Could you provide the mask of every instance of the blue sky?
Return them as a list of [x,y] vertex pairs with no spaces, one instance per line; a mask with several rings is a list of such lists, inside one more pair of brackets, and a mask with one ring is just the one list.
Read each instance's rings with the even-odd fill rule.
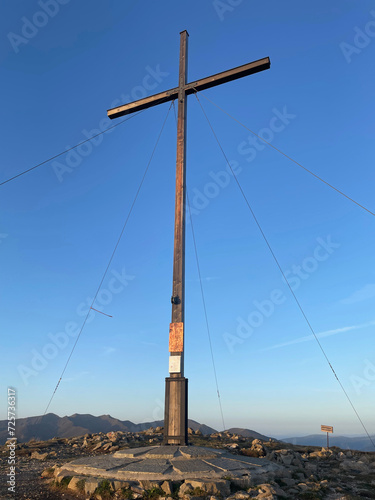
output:
[[[375,43],[375,12],[371,1],[296,2],[230,0],[199,2],[154,2],[142,0],[89,2],[44,0],[2,4],[0,20],[1,38],[2,181],[81,142],[107,126],[106,110],[117,104],[177,86],[180,30],[189,31],[189,81],[268,56],[272,69],[201,93],[200,99],[260,223],[330,361],[370,433],[374,433],[375,353],[373,338],[375,328],[374,217],[346,199],[261,142],[249,143],[252,134],[215,107],[203,95],[275,146],[374,212],[373,92]],[[94,295],[125,220],[170,105],[166,103],[146,111],[70,153],[1,186],[0,250],[1,254],[2,411],[0,418],[6,418],[6,386],[17,388],[19,417],[43,414],[73,346],[90,298]],[[364,432],[296,305],[249,212],[194,96],[188,98],[187,178],[213,348],[226,427],[247,427],[275,437],[319,432],[321,424],[333,425],[337,434],[360,434]],[[164,379],[168,374],[168,338],[172,270],[176,125],[171,111],[136,204],[95,305],[109,316],[91,314],[49,409],[60,416],[76,413],[106,414],[137,422],[163,418]],[[189,417],[221,430],[222,426],[191,234],[191,224],[187,224],[186,271],[186,375],[189,379]]]

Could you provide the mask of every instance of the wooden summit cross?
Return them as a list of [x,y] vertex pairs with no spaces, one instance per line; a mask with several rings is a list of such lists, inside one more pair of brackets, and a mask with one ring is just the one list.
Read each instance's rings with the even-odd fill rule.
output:
[[185,213],[186,191],[186,141],[185,137],[187,110],[186,105],[186,96],[245,76],[265,70],[270,68],[270,61],[268,57],[192,82],[187,83],[187,41],[188,35],[187,30],[180,32],[179,86],[172,89],[108,110],[108,116],[112,119],[157,105],[166,102],[178,99],[177,146],[176,163],[175,223],[174,243],[173,288],[171,300],[172,304],[172,321],[170,325],[169,342],[169,371],[170,377],[166,378],[164,432],[164,444],[179,445],[187,445],[187,389],[188,381],[184,376],[184,315],[185,293]]

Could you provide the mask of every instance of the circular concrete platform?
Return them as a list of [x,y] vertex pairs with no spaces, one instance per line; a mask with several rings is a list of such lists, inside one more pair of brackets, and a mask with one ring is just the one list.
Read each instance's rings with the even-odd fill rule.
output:
[[155,446],[151,447],[130,448],[118,451],[113,454],[81,458],[63,465],[64,471],[86,476],[92,476],[129,481],[130,480],[170,480],[203,479],[219,479],[224,477],[241,478],[261,475],[279,470],[279,466],[264,459],[233,455],[225,450],[190,446]]

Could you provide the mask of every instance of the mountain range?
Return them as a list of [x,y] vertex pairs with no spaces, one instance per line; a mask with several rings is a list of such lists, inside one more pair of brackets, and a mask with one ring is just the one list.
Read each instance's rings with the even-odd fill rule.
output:
[[[56,437],[64,438],[80,436],[89,433],[97,433],[102,432],[106,433],[112,431],[139,432],[148,429],[151,427],[163,426],[163,420],[136,424],[128,420],[121,421],[109,415],[94,416],[90,414],[76,414],[69,416],[60,417],[54,413],[49,413],[42,416],[22,418],[16,420],[16,434],[18,442],[26,442],[31,439],[46,440]],[[205,435],[217,432],[213,428],[189,419],[187,425],[195,431],[199,430]],[[0,423],[0,443],[4,443],[8,437],[8,421],[3,419]]]
[[[139,432],[154,427],[163,426],[163,420],[136,424],[128,420],[120,420],[108,415],[94,416],[90,414],[77,414],[61,417],[52,413],[41,416],[22,418],[16,420],[16,434],[18,442],[26,442],[32,439],[47,440],[54,437],[67,438],[80,436],[87,433],[92,434],[102,432],[106,433],[112,431]],[[330,446],[336,446],[340,448],[364,451],[375,451],[373,443],[367,436],[351,437],[329,435]],[[285,438],[281,441],[297,445],[316,446],[326,447],[326,433],[298,437]],[[231,428],[227,430],[233,434],[237,434],[247,438],[260,439],[268,442],[269,437],[252,430],[243,428]],[[218,432],[211,427],[189,419],[187,425],[195,431],[199,430],[204,435],[209,435]],[[5,443],[8,437],[8,421],[3,419],[0,423],[0,444]],[[375,443],[375,435],[371,438]]]
[[[371,452],[375,452],[374,441],[375,443],[375,436],[372,436],[372,443],[368,436],[351,437],[341,436],[335,436],[329,435],[329,446],[336,446],[342,449],[347,449]],[[327,438],[325,433],[321,434],[316,434],[300,437],[283,438],[282,441],[297,445],[316,446],[327,447]]]

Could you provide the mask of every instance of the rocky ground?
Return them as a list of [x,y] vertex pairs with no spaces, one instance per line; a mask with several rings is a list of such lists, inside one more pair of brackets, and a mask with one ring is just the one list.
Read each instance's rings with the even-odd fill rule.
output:
[[259,483],[257,478],[238,480],[225,475],[220,481],[196,481],[174,482],[148,481],[132,482],[103,480],[96,478],[70,477],[62,471],[64,463],[78,457],[112,453],[118,449],[161,444],[162,428],[148,430],[138,434],[123,432],[102,433],[67,439],[54,438],[48,441],[33,441],[16,445],[16,495],[8,491],[6,481],[8,470],[9,447],[5,446],[0,447],[2,482],[0,492],[0,499],[38,499],[42,500],[53,499],[75,500],[83,499],[186,500],[215,500],[225,498],[233,500],[262,499],[319,499],[336,500],[375,499],[375,453],[342,450],[335,448],[328,450],[312,447],[296,446],[272,440],[264,442],[226,433],[217,433],[207,437],[189,430],[191,445],[225,448],[234,454],[265,458],[282,466],[278,474],[271,473]]

